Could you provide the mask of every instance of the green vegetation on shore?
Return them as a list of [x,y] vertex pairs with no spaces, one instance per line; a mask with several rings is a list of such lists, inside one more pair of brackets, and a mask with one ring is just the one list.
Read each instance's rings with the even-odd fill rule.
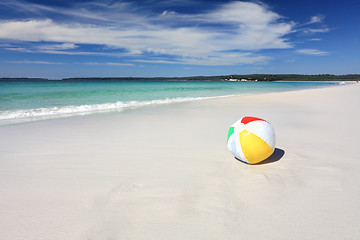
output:
[[29,82],[27,81],[36,82],[52,81],[63,82],[70,82],[93,81],[360,81],[360,74],[336,75],[327,74],[311,75],[289,74],[252,74],[248,75],[234,75],[212,76],[203,76],[181,77],[154,77],[150,78],[138,77],[104,77],[100,78],[96,77],[84,78],[66,78],[59,80],[52,80],[44,78],[0,78],[0,81],[7,81]]

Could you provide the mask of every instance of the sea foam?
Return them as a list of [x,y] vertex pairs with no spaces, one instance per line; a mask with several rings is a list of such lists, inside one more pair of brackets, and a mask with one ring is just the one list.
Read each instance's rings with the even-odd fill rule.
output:
[[147,106],[157,105],[186,102],[209,99],[228,97],[229,96],[203,97],[188,97],[170,98],[154,100],[142,101],[130,101],[126,102],[120,101],[112,103],[94,104],[90,104],[75,106],[51,107],[46,108],[26,109],[15,110],[5,111],[0,111],[0,121],[23,120],[25,121],[30,120],[37,120],[54,118],[71,116],[92,114],[93,113],[120,111]]

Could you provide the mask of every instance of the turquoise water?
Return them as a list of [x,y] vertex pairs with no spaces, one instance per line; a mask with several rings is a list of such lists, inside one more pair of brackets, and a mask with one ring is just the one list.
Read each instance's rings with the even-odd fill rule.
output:
[[149,105],[166,104],[177,102],[192,101],[216,97],[272,92],[287,91],[322,87],[337,84],[326,82],[199,82],[172,82],[168,81],[160,82],[143,82],[139,81],[117,82],[103,82],[99,81],[95,82],[50,82],[0,82],[0,121],[25,120],[34,120],[46,118],[53,118],[83,114],[89,114],[97,112],[116,111],[120,111],[131,108],[136,108]]

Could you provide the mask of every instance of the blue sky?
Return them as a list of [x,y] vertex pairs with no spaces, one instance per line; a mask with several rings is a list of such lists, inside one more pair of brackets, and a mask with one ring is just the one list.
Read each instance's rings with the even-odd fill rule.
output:
[[330,0],[326,1],[306,0],[299,1],[279,0],[251,1],[158,0],[124,1],[108,0],[92,1],[74,0],[70,1],[56,0],[0,0],[0,77],[43,77],[55,79],[70,77],[122,77],[185,76],[262,73],[331,74],[344,74],[359,73],[360,54],[359,0]]

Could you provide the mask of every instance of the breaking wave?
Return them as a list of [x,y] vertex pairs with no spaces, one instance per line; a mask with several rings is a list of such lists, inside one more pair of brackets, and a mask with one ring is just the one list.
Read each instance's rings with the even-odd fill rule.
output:
[[0,121],[23,120],[36,120],[53,118],[70,116],[83,115],[87,115],[87,114],[104,112],[121,111],[128,109],[138,108],[146,106],[168,104],[175,103],[188,102],[200,100],[228,97],[229,96],[219,96],[215,97],[187,97],[171,98],[155,100],[141,101],[130,101],[126,102],[120,101],[112,103],[94,104],[90,104],[75,106],[49,107],[44,108],[28,109],[13,110],[5,111],[0,111]]

